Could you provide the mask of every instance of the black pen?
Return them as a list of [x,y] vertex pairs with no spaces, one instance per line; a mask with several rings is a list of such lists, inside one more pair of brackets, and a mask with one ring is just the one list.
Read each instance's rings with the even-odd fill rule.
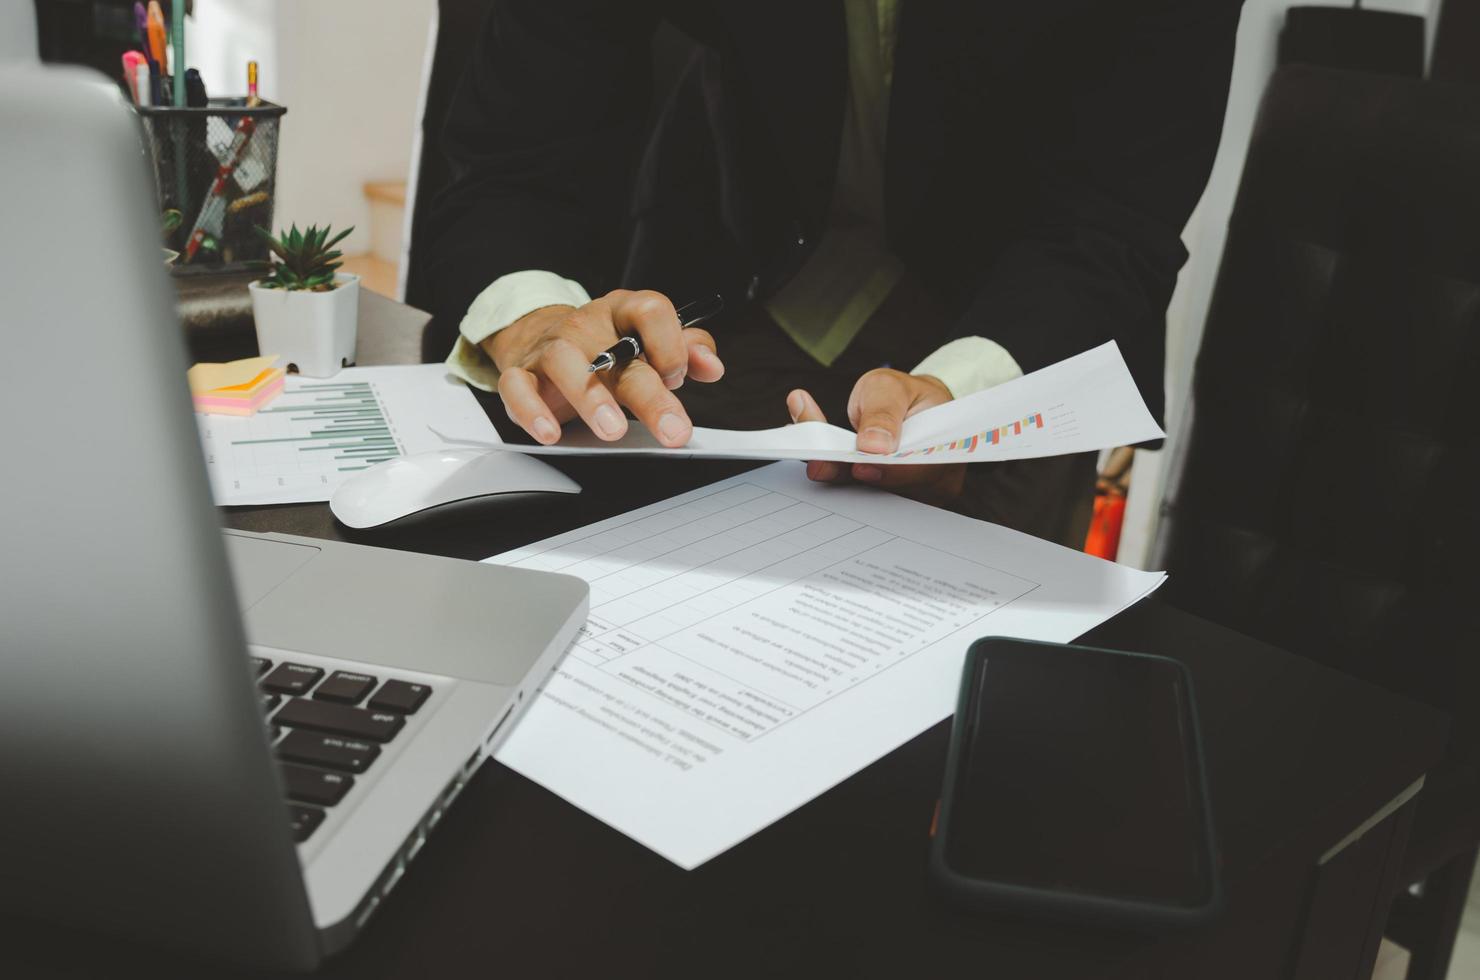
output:
[[[589,373],[603,372],[624,365],[643,354],[641,339],[635,333],[624,336],[615,344],[596,356],[589,366]],[[686,304],[675,311],[681,326],[685,328],[694,326],[717,315],[723,308],[723,297],[718,294],[708,298],[694,301]]]

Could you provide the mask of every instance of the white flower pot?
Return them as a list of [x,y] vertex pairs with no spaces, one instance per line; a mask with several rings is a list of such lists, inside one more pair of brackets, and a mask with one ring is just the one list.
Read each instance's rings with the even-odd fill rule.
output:
[[355,362],[357,331],[359,276],[339,272],[336,276],[336,289],[322,292],[263,288],[256,280],[249,285],[260,355],[278,355],[278,364],[310,377],[331,377],[343,367]]

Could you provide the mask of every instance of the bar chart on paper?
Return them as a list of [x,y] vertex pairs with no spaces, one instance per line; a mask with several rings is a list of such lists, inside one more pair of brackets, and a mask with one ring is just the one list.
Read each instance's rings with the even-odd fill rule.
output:
[[[947,442],[899,451],[893,455],[897,458],[905,458],[918,455],[929,455],[937,452],[952,451],[963,451],[969,453],[988,447],[998,445],[1014,436],[1039,434],[1045,429],[1044,412],[1034,412],[1021,419]],[[1061,424],[1067,420],[1060,419]]]
[[[247,452],[272,451],[269,447],[279,446],[288,453],[286,462],[310,471],[345,472],[366,469],[369,465],[400,454],[401,450],[371,383],[367,381],[347,383],[299,383],[294,391],[283,398],[288,404],[260,410],[257,417],[269,423],[259,438],[237,438],[229,441],[234,450]],[[288,424],[307,423],[306,430],[275,427],[275,415],[285,415]],[[302,455],[320,452],[321,456]]]
[[449,382],[441,365],[421,365],[413,367],[350,368],[329,379],[288,377],[282,394],[251,417],[196,416],[216,503],[224,505],[325,501],[347,477],[393,457],[436,449],[446,444],[431,429],[495,441],[498,437],[476,401],[461,383]]

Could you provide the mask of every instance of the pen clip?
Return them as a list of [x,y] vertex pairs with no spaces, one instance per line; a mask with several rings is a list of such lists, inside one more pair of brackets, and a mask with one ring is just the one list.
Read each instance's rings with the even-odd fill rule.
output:
[[[607,371],[643,355],[643,349],[640,337],[635,334],[621,335],[614,345],[596,356],[588,367],[588,374]],[[694,326],[718,314],[724,307],[723,296],[717,295],[690,302],[674,310],[682,328]],[[623,356],[619,349],[624,343],[630,351],[630,356]]]
[[695,326],[713,317],[722,311],[724,307],[723,295],[715,295],[690,302],[679,308],[675,311],[682,327],[690,327]]

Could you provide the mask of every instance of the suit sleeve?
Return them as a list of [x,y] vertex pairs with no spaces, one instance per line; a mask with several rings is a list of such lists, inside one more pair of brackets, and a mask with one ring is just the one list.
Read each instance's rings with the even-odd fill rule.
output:
[[450,108],[442,139],[453,179],[432,205],[427,273],[438,315],[458,323],[484,288],[503,275],[527,269],[544,269],[579,283],[593,296],[616,285],[624,255],[626,211],[651,93],[651,40],[657,14],[641,0],[497,0],[491,7]]
[[1024,371],[1032,371],[1111,339],[1116,340],[1155,413],[1160,414],[1166,307],[1187,254],[1179,235],[1204,188],[1221,136],[1239,15],[1239,0],[1163,1],[1139,13],[1104,69],[1079,83],[1062,137],[1043,161],[1033,217],[1000,255],[976,291],[952,335],[989,337],[1008,350]]

